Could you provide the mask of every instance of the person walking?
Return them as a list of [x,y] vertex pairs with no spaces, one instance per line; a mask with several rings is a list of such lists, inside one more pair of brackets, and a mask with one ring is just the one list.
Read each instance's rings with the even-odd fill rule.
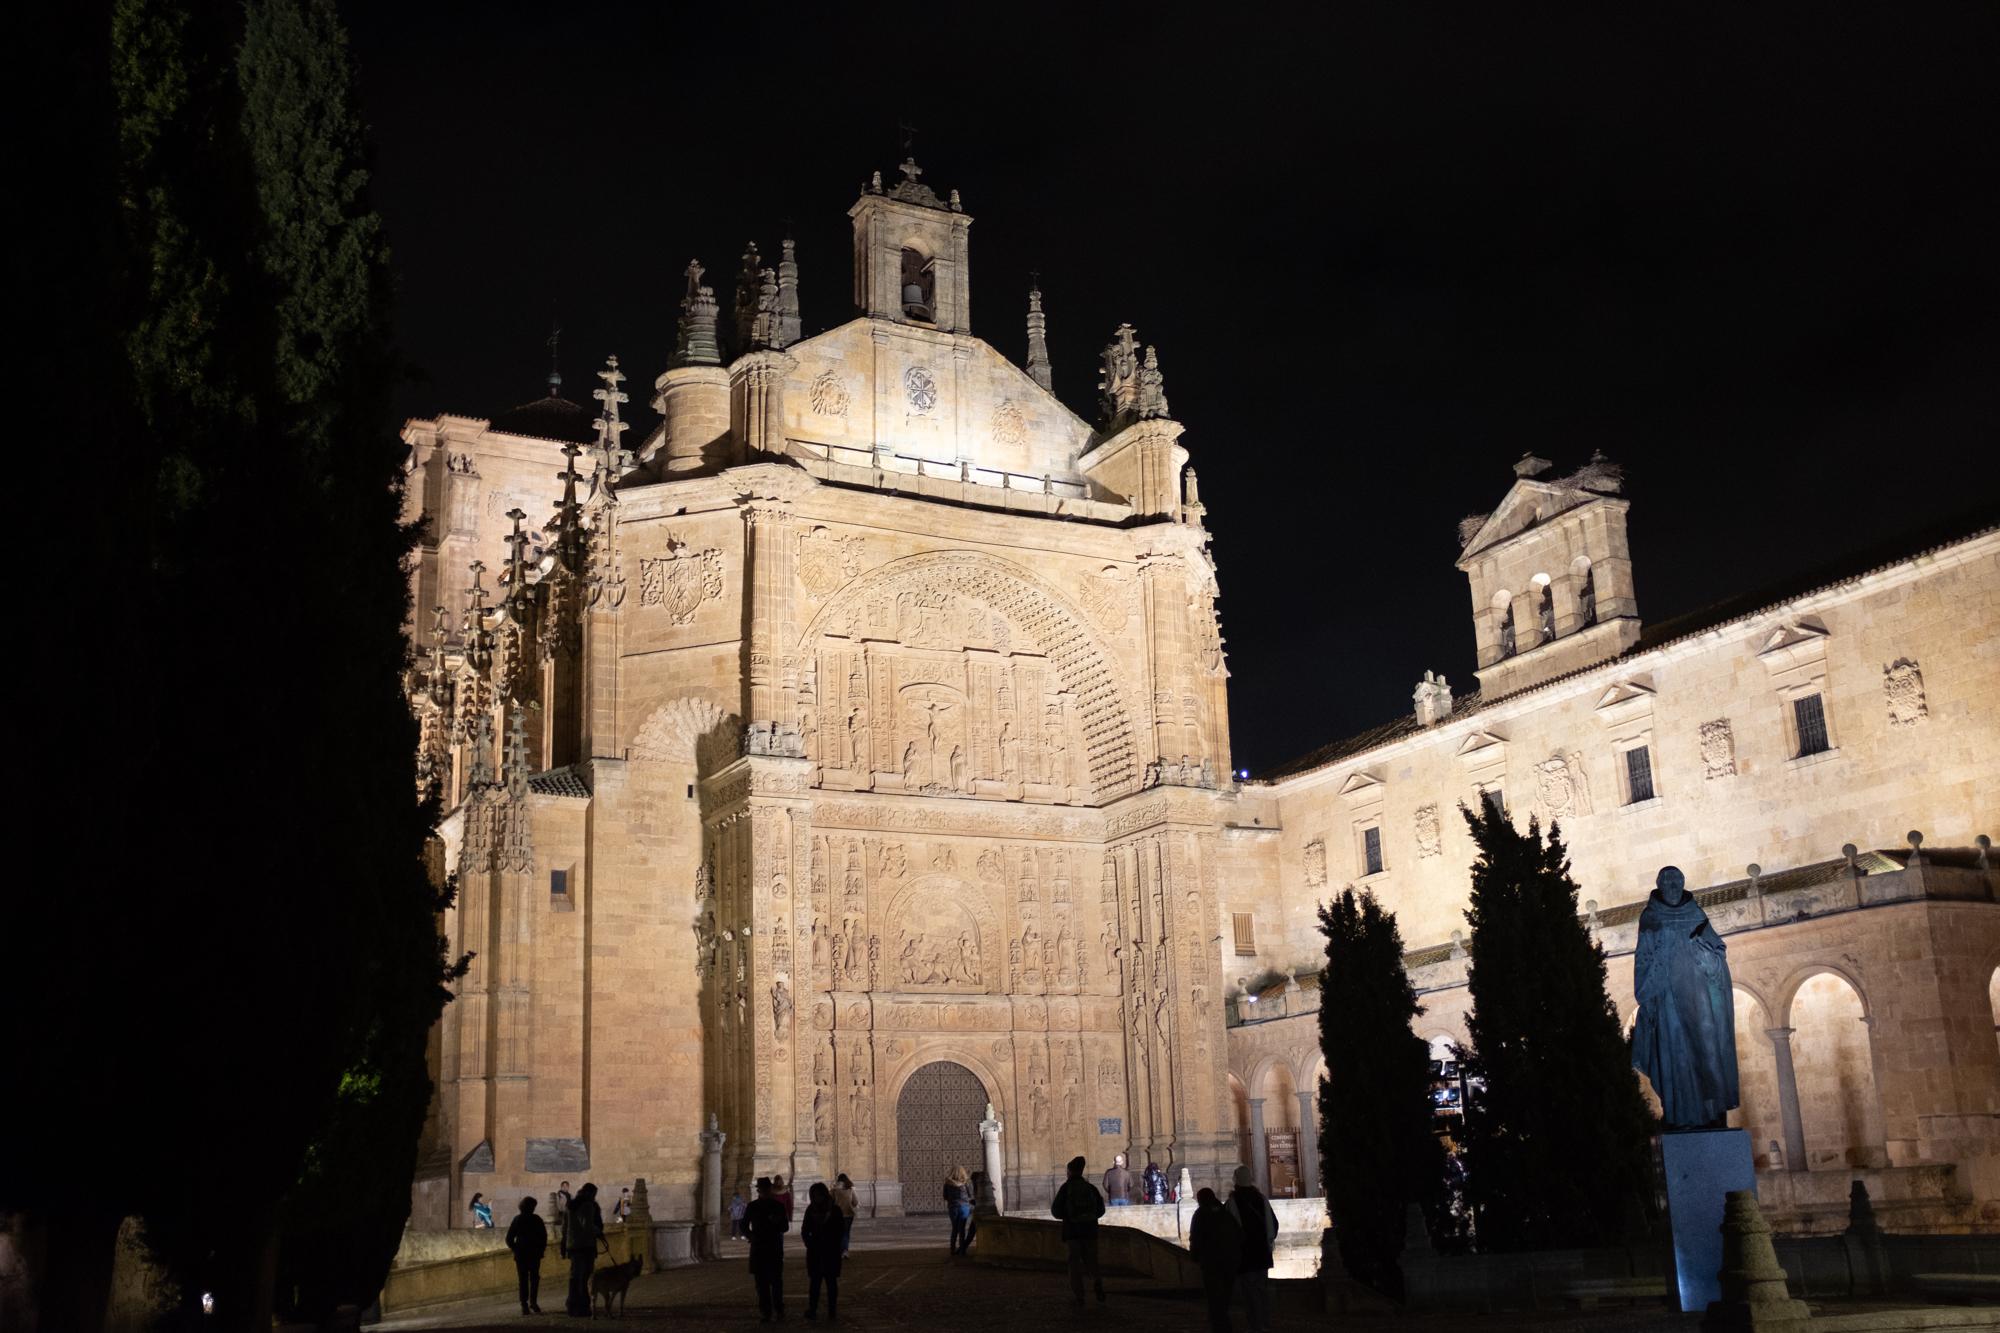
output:
[[744,1223],[749,1242],[749,1265],[756,1287],[762,1322],[784,1319],[782,1283],[783,1273],[783,1235],[791,1227],[782,1205],[777,1199],[772,1178],[760,1176],[756,1183],[756,1197],[746,1209]]
[[809,1189],[809,1200],[801,1225],[801,1238],[805,1249],[809,1291],[805,1317],[809,1320],[816,1320],[821,1289],[824,1284],[827,1301],[827,1319],[837,1320],[838,1284],[846,1231],[843,1215],[827,1186],[816,1181]]
[[951,1225],[950,1254],[955,1257],[962,1254],[967,1240],[967,1229],[972,1213],[972,1192],[968,1174],[963,1166],[954,1165],[946,1177],[943,1187],[943,1198],[946,1203]]
[[554,1195],[552,1201],[553,1222],[555,1226],[559,1257],[567,1259],[567,1235],[568,1211],[573,1199],[569,1180],[564,1180]]
[[531,1195],[523,1198],[506,1234],[505,1241],[515,1263],[522,1315],[541,1314],[538,1304],[540,1269],[548,1244],[547,1228],[536,1212],[536,1199]]
[[490,1205],[484,1201],[482,1193],[476,1191],[469,1204],[469,1210],[474,1216],[474,1228],[479,1229],[490,1229],[495,1225]]
[[858,1206],[858,1199],[850,1178],[844,1173],[839,1173],[830,1195],[842,1214],[842,1237],[841,1254],[845,1256],[851,1243],[851,1235]]
[[1084,1306],[1084,1278],[1087,1270],[1100,1305],[1105,1302],[1105,1292],[1098,1263],[1098,1225],[1106,1207],[1098,1189],[1083,1177],[1087,1159],[1078,1155],[1068,1163],[1067,1179],[1058,1190],[1051,1207],[1051,1215],[1062,1221],[1061,1236],[1067,1248],[1069,1274],[1074,1307]]
[[601,1206],[597,1203],[597,1186],[587,1181],[572,1199],[567,1210],[566,1253],[570,1268],[566,1305],[567,1314],[589,1318],[593,1312],[589,1283],[604,1232],[604,1223]]
[[731,1238],[740,1238],[746,1235],[744,1221],[748,1204],[739,1189],[733,1192],[729,1208]]
[[781,1174],[772,1176],[773,1194],[782,1207],[787,1225],[794,1219],[794,1204],[791,1186]]
[[1163,1204],[1167,1202],[1167,1180],[1165,1172],[1154,1162],[1149,1160],[1142,1177],[1141,1184],[1142,1196],[1146,1204]]
[[1189,1229],[1189,1251],[1201,1268],[1211,1333],[1230,1333],[1232,1326],[1230,1310],[1236,1282],[1242,1263],[1242,1229],[1235,1217],[1222,1204],[1212,1189],[1204,1187],[1196,1193],[1197,1205]]
[[1104,1197],[1108,1206],[1126,1206],[1130,1204],[1133,1178],[1126,1166],[1125,1154],[1119,1154],[1114,1157],[1113,1165],[1104,1178]]
[[613,1220],[622,1224],[628,1220],[631,1210],[631,1193],[629,1187],[623,1187],[613,1209]]
[[1239,1164],[1234,1173],[1235,1187],[1226,1206],[1242,1229],[1242,1255],[1237,1284],[1243,1298],[1250,1333],[1266,1333],[1270,1325],[1270,1302],[1268,1274],[1274,1262],[1274,1248],[1279,1226],[1274,1210],[1255,1185],[1251,1167]]

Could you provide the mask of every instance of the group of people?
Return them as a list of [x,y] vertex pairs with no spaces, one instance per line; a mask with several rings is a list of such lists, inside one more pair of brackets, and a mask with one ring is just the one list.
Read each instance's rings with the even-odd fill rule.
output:
[[[592,1311],[589,1283],[599,1253],[609,1251],[602,1208],[597,1199],[597,1186],[588,1182],[572,1196],[569,1181],[563,1181],[553,1200],[559,1255],[570,1264],[566,1311],[570,1315],[588,1317]],[[504,1241],[514,1260],[522,1315],[540,1314],[539,1295],[541,1268],[549,1243],[548,1227],[537,1213],[537,1199],[531,1195],[521,1199]],[[491,1207],[476,1193],[469,1206],[481,1226],[493,1226]],[[629,1187],[614,1206],[614,1219],[623,1221],[630,1214]]]
[[[1126,1156],[1121,1153],[1114,1157],[1112,1166],[1105,1174],[1103,1193],[1107,1206],[1125,1206],[1134,1203],[1133,1177],[1127,1166]],[[1165,1172],[1154,1162],[1149,1160],[1138,1182],[1139,1201],[1148,1204],[1163,1204],[1178,1201],[1177,1192],[1170,1190]]]
[[[784,1236],[791,1228],[793,1209],[791,1190],[782,1176],[759,1177],[755,1183],[756,1198],[745,1204],[739,1191],[731,1202],[732,1232],[749,1241],[749,1266],[756,1288],[762,1322],[785,1319],[783,1298]],[[828,1320],[837,1320],[839,1275],[850,1238],[857,1203],[851,1181],[843,1172],[830,1189],[824,1182],[813,1182],[799,1230],[805,1251],[808,1285],[807,1320],[816,1320],[823,1290]]]
[[[1240,1296],[1251,1333],[1265,1333],[1270,1324],[1269,1278],[1279,1227],[1274,1208],[1255,1185],[1250,1167],[1239,1166],[1226,1204],[1209,1187],[1199,1190],[1189,1236],[1189,1251],[1202,1270],[1211,1327],[1219,1333],[1230,1331],[1232,1305]],[[1083,1307],[1087,1277],[1100,1304],[1107,1299],[1098,1264],[1098,1226],[1107,1209],[1106,1193],[1117,1203],[1129,1203],[1130,1176],[1122,1157],[1115,1160],[1102,1194],[1084,1175],[1086,1160],[1080,1156],[1069,1161],[1067,1178],[1052,1201],[1051,1214],[1060,1221],[1074,1306]],[[1149,1163],[1147,1178],[1159,1171]]]

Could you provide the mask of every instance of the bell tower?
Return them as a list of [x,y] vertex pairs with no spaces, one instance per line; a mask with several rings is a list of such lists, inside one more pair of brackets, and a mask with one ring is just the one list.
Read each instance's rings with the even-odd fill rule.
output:
[[903,179],[885,191],[880,172],[875,173],[849,214],[853,222],[855,303],[862,315],[950,333],[970,332],[968,240],[971,217],[965,213],[955,190],[944,200],[920,180],[923,171],[908,157],[898,169]]

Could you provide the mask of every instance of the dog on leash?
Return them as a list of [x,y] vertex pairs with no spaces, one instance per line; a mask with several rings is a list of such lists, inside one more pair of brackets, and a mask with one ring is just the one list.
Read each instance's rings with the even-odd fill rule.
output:
[[610,1317],[613,1298],[617,1298],[619,1317],[623,1316],[629,1286],[639,1273],[642,1261],[636,1257],[623,1263],[597,1269],[591,1274],[590,1285],[594,1311],[596,1299],[603,1299],[606,1318]]

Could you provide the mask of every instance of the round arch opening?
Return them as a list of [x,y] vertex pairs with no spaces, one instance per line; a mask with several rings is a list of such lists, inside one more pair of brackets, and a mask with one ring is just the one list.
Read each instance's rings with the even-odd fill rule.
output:
[[897,1098],[897,1167],[905,1215],[944,1213],[943,1184],[952,1167],[963,1167],[968,1173],[981,1169],[982,1147],[979,1130],[989,1098],[980,1077],[966,1066],[947,1060],[929,1062],[913,1072],[903,1086]]

